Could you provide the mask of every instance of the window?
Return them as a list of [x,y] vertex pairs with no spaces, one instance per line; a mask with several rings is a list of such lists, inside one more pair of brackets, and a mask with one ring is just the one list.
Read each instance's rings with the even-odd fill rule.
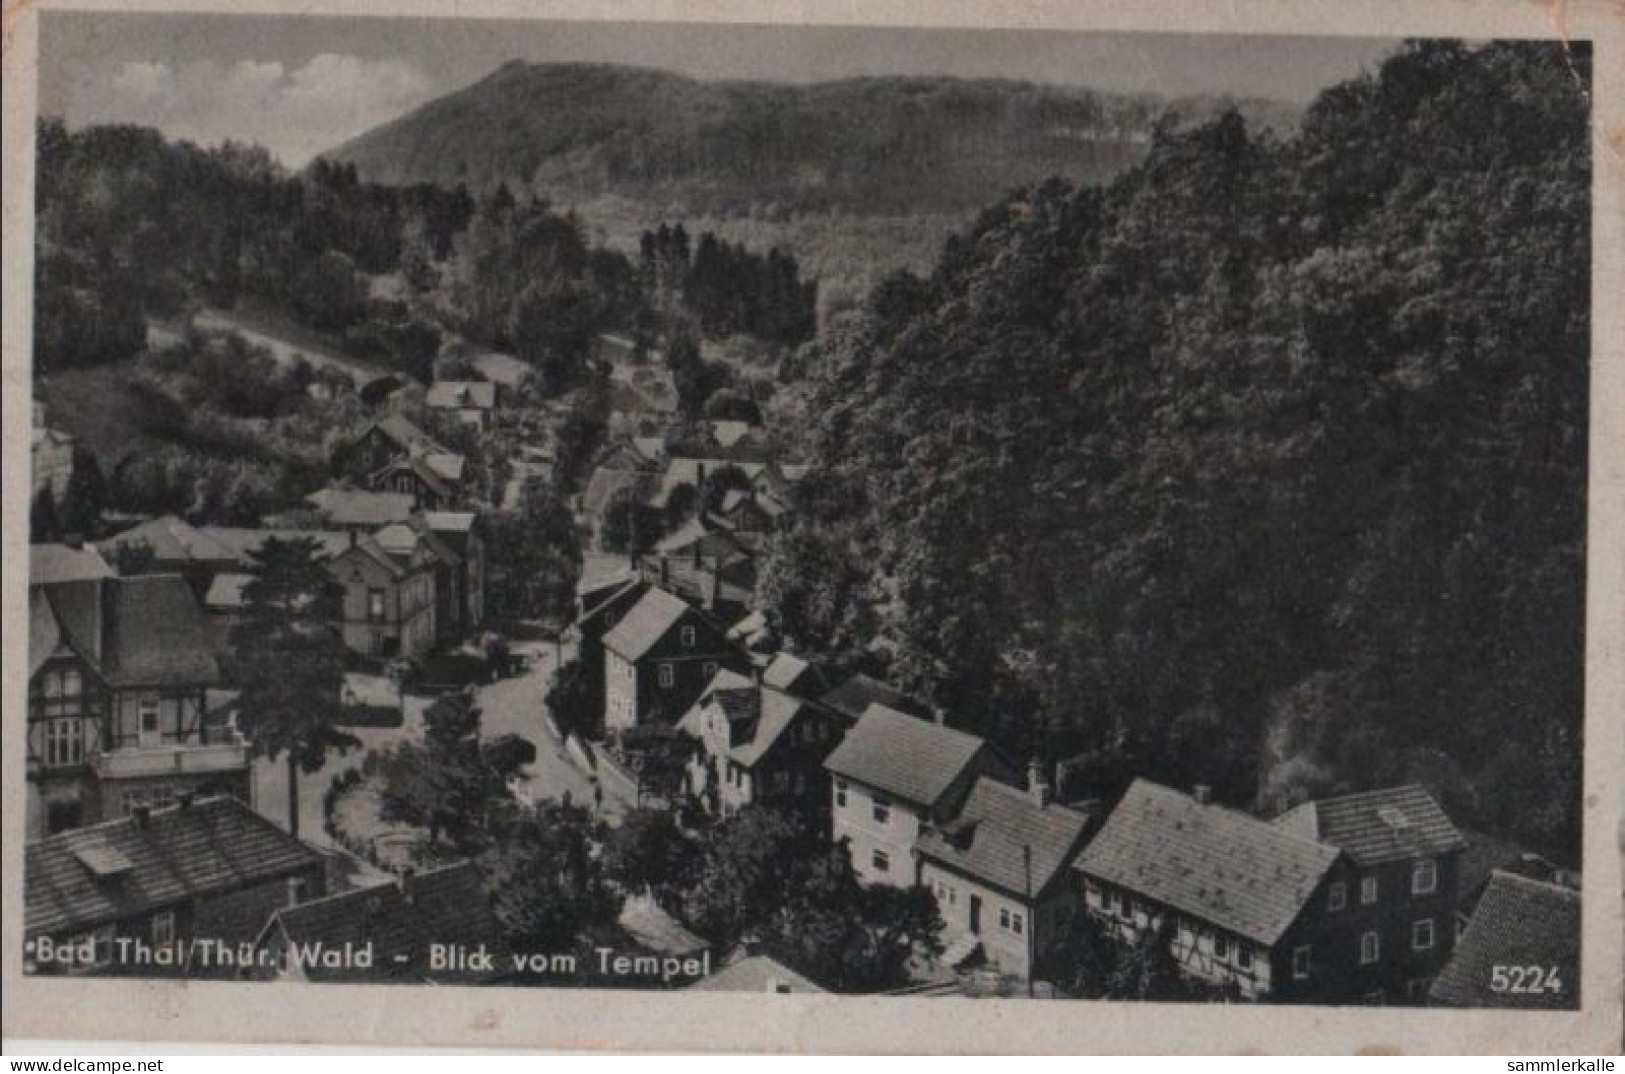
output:
[[383,622],[385,618],[385,603],[386,595],[383,589],[368,589],[367,594],[367,619],[372,622]]
[[1011,914],[1011,931],[1017,935],[1022,935],[1024,930],[1024,915],[1018,911]]
[[165,911],[157,914],[152,918],[152,941],[155,946],[167,946],[173,943],[175,939],[175,914],[171,911]]
[[1124,903],[1121,893],[1116,891],[1112,891],[1107,894],[1106,902],[1108,909],[1115,914],[1122,914],[1124,911]]
[[1311,946],[1305,945],[1294,949],[1292,959],[1292,974],[1295,979],[1305,979],[1309,977],[1311,972]]
[[890,804],[889,800],[877,794],[872,800],[872,817],[875,822],[881,824],[888,824],[890,813]]
[[1345,882],[1338,881],[1331,884],[1328,889],[1327,904],[1327,909],[1332,912],[1341,911],[1346,907],[1347,899],[1347,887]]
[[835,780],[835,803],[837,807],[844,808],[847,804],[847,783],[843,780]]
[[144,747],[160,745],[162,737],[160,717],[160,698],[154,694],[140,697],[138,704],[138,720],[139,744]]
[[1001,907],[999,911],[999,926],[1007,931],[1011,929],[1011,917],[1008,909]]
[[368,637],[368,645],[370,653],[375,656],[383,654],[385,648],[386,640],[384,633],[377,631],[370,631]]
[[84,728],[82,720],[76,716],[52,719],[46,726],[46,763],[50,768],[82,764],[85,759]]
[[1413,951],[1425,951],[1430,950],[1434,947],[1435,937],[1434,921],[1429,918],[1416,921],[1412,924],[1411,937],[1411,942]]
[[1238,944],[1235,951],[1235,964],[1238,969],[1243,970],[1250,970],[1252,965],[1253,958],[1251,949],[1247,946]]
[[718,664],[713,661],[706,661],[703,666],[703,676],[708,681],[716,675],[718,671]]
[[1215,958],[1221,960],[1228,958],[1229,954],[1230,945],[1228,940],[1225,936],[1216,934],[1213,943],[1213,950]]
[[696,641],[696,629],[692,626],[685,626],[681,628],[680,635],[681,645],[685,648],[693,648]]
[[1380,934],[1375,931],[1368,931],[1361,936],[1360,947],[1360,965],[1366,965],[1376,963],[1380,957]]
[[1422,859],[1414,862],[1412,876],[1412,894],[1417,895],[1425,895],[1434,893],[1438,887],[1437,866],[1434,859]]
[[675,674],[673,665],[669,663],[661,663],[658,669],[658,679],[660,688],[665,689],[670,689],[674,685],[675,679]]
[[877,849],[872,852],[871,861],[875,870],[882,872],[889,872],[889,855],[884,851]]
[[1379,895],[1378,880],[1377,876],[1368,876],[1361,879],[1360,894],[1361,905],[1368,905],[1376,903]]

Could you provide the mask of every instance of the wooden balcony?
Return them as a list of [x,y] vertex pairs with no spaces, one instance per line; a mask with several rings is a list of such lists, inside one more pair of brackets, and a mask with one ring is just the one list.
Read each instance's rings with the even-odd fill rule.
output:
[[93,765],[99,778],[112,780],[180,775],[205,775],[246,769],[250,762],[248,746],[242,742],[205,745],[169,745],[147,748],[123,747],[96,755]]

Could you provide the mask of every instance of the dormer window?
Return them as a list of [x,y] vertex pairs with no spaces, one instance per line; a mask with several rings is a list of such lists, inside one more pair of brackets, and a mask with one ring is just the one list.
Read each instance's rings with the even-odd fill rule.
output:
[[1361,879],[1360,894],[1361,905],[1370,905],[1378,902],[1379,892],[1378,880],[1376,876],[1368,876]]
[[682,647],[686,649],[695,647],[696,641],[696,629],[692,626],[683,626],[680,632],[680,639]]

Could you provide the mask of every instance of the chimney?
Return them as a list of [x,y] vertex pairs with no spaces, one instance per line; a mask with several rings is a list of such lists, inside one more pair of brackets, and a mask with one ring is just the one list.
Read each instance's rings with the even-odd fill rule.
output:
[[74,550],[82,550],[84,546],[84,539],[82,534],[78,533],[65,533],[62,539],[65,546]]
[[941,706],[934,706],[931,710],[932,717],[935,724],[939,726],[947,726],[947,716],[945,708]]
[[286,907],[297,907],[303,900],[305,882],[303,878],[291,877],[286,880]]
[[1203,805],[1209,805],[1212,801],[1212,790],[1210,785],[1204,784],[1195,784],[1192,789],[1192,796],[1197,803]]
[[1039,808],[1043,808],[1050,804],[1051,800],[1052,790],[1045,774],[1043,763],[1036,757],[1029,762],[1028,769],[1028,792],[1031,799]]

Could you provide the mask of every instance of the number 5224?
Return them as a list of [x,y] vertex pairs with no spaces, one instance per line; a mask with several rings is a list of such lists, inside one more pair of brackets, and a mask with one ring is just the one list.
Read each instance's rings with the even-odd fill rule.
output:
[[1492,967],[1490,988],[1497,993],[1532,994],[1548,993],[1561,994],[1564,988],[1556,966],[1543,967],[1538,965],[1498,965]]

